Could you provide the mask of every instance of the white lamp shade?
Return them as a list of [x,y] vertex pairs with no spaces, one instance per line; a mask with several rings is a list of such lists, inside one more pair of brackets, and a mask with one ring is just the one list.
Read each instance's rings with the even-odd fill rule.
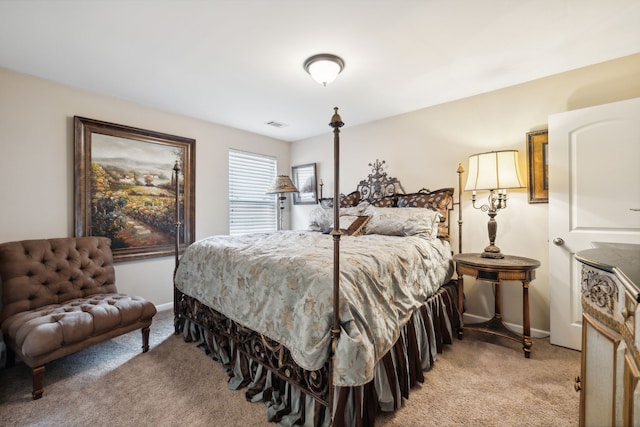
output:
[[495,151],[484,153],[476,154],[469,157],[469,171],[465,191],[478,190],[492,190],[512,188],[520,188],[524,187],[522,178],[521,178],[518,165],[518,150],[505,150],[503,151]]

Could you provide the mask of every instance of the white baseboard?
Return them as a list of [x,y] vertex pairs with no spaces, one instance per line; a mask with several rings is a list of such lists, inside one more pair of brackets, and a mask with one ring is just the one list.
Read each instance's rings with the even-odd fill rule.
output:
[[[463,316],[463,321],[466,323],[477,323],[486,321],[490,320],[489,318],[481,317],[473,314],[465,313]],[[531,336],[535,338],[545,338],[549,336],[550,332],[533,328],[531,330]],[[505,325],[511,330],[522,335],[523,329],[522,325],[515,324],[504,322]]]
[[173,310],[173,302],[170,302],[162,304],[156,306],[157,311]]

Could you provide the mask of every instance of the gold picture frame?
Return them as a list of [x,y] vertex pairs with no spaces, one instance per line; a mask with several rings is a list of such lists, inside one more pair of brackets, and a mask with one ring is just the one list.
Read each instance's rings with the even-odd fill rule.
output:
[[[179,228],[181,248],[185,247],[194,241],[195,231],[195,140],[188,138],[75,116],[74,121],[75,170],[74,183],[75,236],[102,236],[110,238],[114,261],[121,261],[173,255],[175,251],[175,232]],[[178,177],[180,181],[180,218],[175,218],[176,201],[174,168],[176,164],[181,168]]]
[[548,203],[549,182],[548,167],[548,131],[546,130],[527,132],[527,144],[528,162],[529,184],[528,189],[529,197],[528,199],[529,203]]

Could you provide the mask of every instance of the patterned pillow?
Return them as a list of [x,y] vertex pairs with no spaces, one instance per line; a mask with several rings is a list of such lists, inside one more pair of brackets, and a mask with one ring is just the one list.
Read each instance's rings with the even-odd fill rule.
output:
[[379,199],[374,200],[370,203],[374,206],[379,207],[395,207],[396,205],[396,197],[392,195],[393,196],[386,196]]
[[[340,206],[341,208],[357,206],[360,201],[361,196],[359,191],[356,190],[348,195],[347,196],[343,195],[340,196]],[[322,208],[333,208],[333,198],[323,198],[319,201]]]
[[357,190],[345,196],[341,196],[340,201],[340,207],[344,208],[347,207],[351,207],[356,206],[359,204],[361,196],[359,190],[358,192]]
[[452,188],[445,188],[430,192],[421,192],[397,196],[397,207],[415,207],[428,208],[436,211],[440,213],[442,217],[441,221],[444,222],[447,216],[447,209],[452,201],[454,189]]

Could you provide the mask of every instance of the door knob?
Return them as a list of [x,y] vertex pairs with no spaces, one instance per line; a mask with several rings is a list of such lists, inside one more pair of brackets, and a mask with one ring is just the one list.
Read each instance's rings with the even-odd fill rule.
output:
[[557,246],[561,246],[565,243],[563,239],[559,237],[557,237],[553,239],[553,243]]

